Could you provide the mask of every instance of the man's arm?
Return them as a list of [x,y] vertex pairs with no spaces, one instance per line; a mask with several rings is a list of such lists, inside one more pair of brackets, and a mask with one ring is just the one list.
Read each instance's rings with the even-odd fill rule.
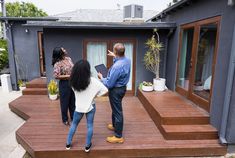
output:
[[114,68],[113,67],[110,71],[109,76],[108,74],[107,78],[103,78],[102,75],[101,76],[99,72],[99,78],[100,78],[102,83],[108,88],[112,88],[114,87],[116,82],[120,75],[120,73],[118,69]]

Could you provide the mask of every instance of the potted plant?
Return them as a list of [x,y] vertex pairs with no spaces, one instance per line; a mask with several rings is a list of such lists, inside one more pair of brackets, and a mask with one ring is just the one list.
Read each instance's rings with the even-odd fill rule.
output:
[[26,83],[22,80],[18,80],[18,84],[19,88],[21,91],[26,88]]
[[146,69],[152,72],[156,75],[156,78],[153,79],[154,90],[157,91],[164,91],[165,89],[165,81],[167,81],[163,78],[161,78],[159,77],[160,67],[160,51],[162,50],[163,46],[161,42],[160,41],[159,35],[156,28],[155,30],[154,28],[153,33],[153,34],[151,38],[147,40],[146,44],[148,48],[148,49],[144,56],[144,62]]
[[148,92],[153,91],[153,84],[150,82],[143,81],[141,84],[141,89],[144,91]]
[[50,80],[49,84],[48,85],[49,98],[52,100],[56,100],[58,96],[58,89],[57,82],[54,80]]

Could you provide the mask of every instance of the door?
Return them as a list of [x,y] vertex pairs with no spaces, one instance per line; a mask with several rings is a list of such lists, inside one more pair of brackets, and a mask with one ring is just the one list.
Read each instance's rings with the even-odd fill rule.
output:
[[176,91],[181,94],[185,96],[206,110],[209,111],[210,100],[212,92],[213,82],[214,69],[215,65],[218,41],[220,17],[216,17],[214,18],[208,19],[185,25],[181,26],[180,39],[180,44],[178,58],[177,78],[176,83]]
[[43,33],[44,32],[38,32],[38,39],[39,53],[39,57],[40,69],[40,73],[41,77],[45,77],[46,75],[46,68],[45,61],[44,48]]
[[115,39],[102,40],[96,39],[98,40],[85,40],[84,45],[84,52],[83,54],[85,59],[87,59],[91,65],[92,76],[97,78],[97,73],[94,67],[96,65],[100,64],[104,64],[109,68],[112,66],[113,62],[113,61],[112,57],[107,56],[107,50],[109,50],[113,51],[113,46],[117,43],[123,43],[125,47],[125,56],[131,60],[131,72],[130,79],[127,85],[127,94],[134,95],[135,89],[135,40],[129,39],[124,39],[126,40],[120,39],[121,40]]

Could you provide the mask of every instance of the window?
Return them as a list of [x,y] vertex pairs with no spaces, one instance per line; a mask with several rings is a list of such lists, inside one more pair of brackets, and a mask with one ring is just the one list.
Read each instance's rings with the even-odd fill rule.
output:
[[92,76],[97,78],[97,73],[94,67],[97,65],[102,64],[108,65],[107,64],[107,43],[105,42],[88,42],[86,48],[87,46],[87,59],[89,62],[90,63]]

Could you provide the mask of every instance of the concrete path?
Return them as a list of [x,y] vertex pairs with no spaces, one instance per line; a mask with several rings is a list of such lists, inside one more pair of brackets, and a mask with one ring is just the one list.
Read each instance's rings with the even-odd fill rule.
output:
[[1,115],[0,124],[0,158],[22,158],[25,153],[25,151],[17,142],[15,136],[15,132],[25,121],[9,110],[8,103],[22,95],[20,91],[14,91],[10,93],[8,93],[2,92],[2,88],[0,86],[0,117]]

